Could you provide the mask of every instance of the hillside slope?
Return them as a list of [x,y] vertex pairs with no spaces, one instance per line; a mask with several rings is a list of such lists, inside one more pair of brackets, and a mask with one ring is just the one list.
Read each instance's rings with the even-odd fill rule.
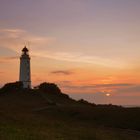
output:
[[0,139],[5,140],[48,140],[46,139],[53,140],[113,140],[140,140],[140,119],[140,108],[122,108],[122,107],[102,105],[102,106],[91,104],[83,100],[79,101],[76,101],[70,98],[66,95],[61,93],[57,94],[52,94],[44,91],[38,90],[12,90],[8,91],[1,91],[0,94]]

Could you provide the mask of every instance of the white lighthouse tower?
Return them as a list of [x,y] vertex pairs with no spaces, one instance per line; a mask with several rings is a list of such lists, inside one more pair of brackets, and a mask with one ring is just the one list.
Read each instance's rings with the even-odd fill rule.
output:
[[26,88],[31,88],[31,81],[30,66],[30,60],[29,51],[26,47],[26,45],[22,50],[22,54],[20,58],[20,69],[19,82],[20,80],[23,84],[23,87]]

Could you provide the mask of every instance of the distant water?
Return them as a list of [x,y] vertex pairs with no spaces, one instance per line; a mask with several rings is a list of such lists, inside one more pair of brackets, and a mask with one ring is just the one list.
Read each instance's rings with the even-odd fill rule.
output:
[[132,108],[139,107],[140,109],[140,105],[121,105],[124,107],[128,108]]

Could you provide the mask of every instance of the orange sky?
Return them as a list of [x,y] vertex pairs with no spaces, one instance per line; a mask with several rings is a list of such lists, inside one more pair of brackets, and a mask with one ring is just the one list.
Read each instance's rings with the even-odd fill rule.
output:
[[139,16],[140,12],[139,5],[140,7],[140,2],[136,0],[105,0],[86,0],[88,1],[80,0],[70,0],[66,1],[62,0],[42,0],[38,1],[28,0],[23,1],[13,0],[14,2],[7,0],[2,0],[0,3],[0,84],[1,86],[8,82],[16,81],[19,77],[19,58],[21,54],[21,50],[25,44],[29,47],[31,58],[32,82],[33,86],[45,81],[50,82],[55,82],[61,87],[62,91],[77,99],[84,98],[92,102],[99,103],[128,104],[140,104],[140,62],[139,64],[140,56],[140,32],[139,28],[140,20]]

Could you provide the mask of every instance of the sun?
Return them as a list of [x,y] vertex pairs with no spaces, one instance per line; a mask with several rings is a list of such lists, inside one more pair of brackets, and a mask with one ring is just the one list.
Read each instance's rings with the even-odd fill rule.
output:
[[110,93],[106,93],[106,95],[108,98],[111,94]]

